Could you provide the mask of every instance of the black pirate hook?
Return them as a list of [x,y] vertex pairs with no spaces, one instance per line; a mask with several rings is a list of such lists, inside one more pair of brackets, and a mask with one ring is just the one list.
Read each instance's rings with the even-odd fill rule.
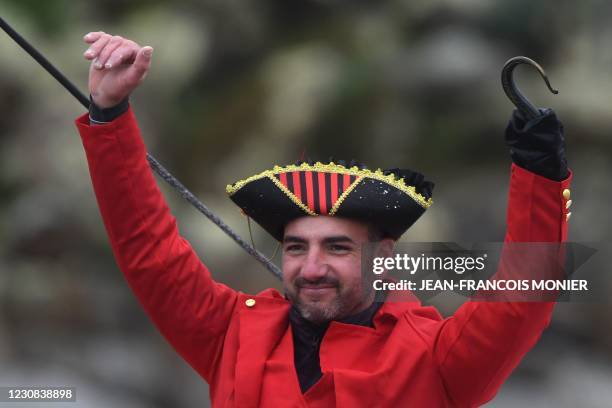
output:
[[558,90],[553,89],[543,68],[537,63],[531,59],[523,56],[518,56],[510,59],[506,62],[502,70],[501,76],[502,86],[505,92],[508,97],[527,121],[534,119],[541,115],[540,111],[522,94],[514,82],[513,75],[514,69],[521,64],[527,64],[536,68],[544,80],[549,90],[554,94],[558,94]]

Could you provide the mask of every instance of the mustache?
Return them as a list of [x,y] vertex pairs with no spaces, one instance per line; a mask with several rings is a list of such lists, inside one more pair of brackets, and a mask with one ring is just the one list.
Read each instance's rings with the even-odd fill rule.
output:
[[294,280],[295,287],[300,288],[314,288],[324,286],[328,286],[339,287],[339,282],[336,278],[326,276],[316,280],[309,280],[302,277],[299,277]]

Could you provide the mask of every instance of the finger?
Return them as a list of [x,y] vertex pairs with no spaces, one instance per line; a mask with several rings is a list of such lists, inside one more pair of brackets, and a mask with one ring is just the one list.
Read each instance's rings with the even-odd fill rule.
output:
[[113,36],[110,40],[100,52],[98,56],[96,68],[100,68],[99,69],[105,65],[108,59],[113,52],[122,45],[124,41],[126,41],[123,37],[119,36]]
[[132,44],[128,43],[127,45],[122,45],[113,51],[111,55],[108,58],[105,64],[105,69],[110,69],[117,66],[121,64],[128,64],[133,62],[138,52],[139,48],[136,44]]
[[106,33],[102,31],[99,31],[95,32],[90,32],[85,35],[84,35],[83,39],[85,42],[90,44],[98,40],[101,36],[105,34]]
[[138,84],[146,75],[149,69],[153,52],[153,48],[149,46],[144,46],[146,47],[141,48],[136,55],[134,62],[131,66],[128,72],[128,77],[125,79],[129,82],[134,85]]
[[90,59],[90,60],[96,58],[101,50],[103,49],[110,40],[111,36],[107,34],[102,34],[89,48],[84,54],[85,58]]

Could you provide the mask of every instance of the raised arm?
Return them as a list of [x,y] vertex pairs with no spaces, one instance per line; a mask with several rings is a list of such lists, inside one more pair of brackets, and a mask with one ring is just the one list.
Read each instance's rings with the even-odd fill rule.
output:
[[[431,341],[432,352],[439,365],[443,384],[455,407],[478,407],[493,398],[501,386],[527,352],[534,346],[549,323],[554,305],[552,302],[501,302],[471,301],[465,303],[456,313],[441,324],[430,324],[424,336]],[[552,111],[546,111],[544,115],[526,124],[515,112],[507,130],[507,141],[511,148],[512,163],[507,220],[506,242],[560,242],[565,240],[567,228],[567,198],[571,175],[565,164],[562,127]]]
[[[120,115],[107,123],[91,123],[88,114],[78,118],[76,123],[81,135],[97,200],[116,260],[127,281],[147,313],[165,337],[182,356],[207,380],[213,375],[226,331],[237,300],[237,292],[213,281],[208,270],[201,262],[187,241],[180,236],[176,223],[154,179],[146,158],[146,149],[132,111],[124,104],[126,112],[114,112]],[[98,32],[88,34],[85,39],[90,45],[84,56],[92,61],[89,83],[92,100],[98,112],[112,112],[144,78],[150,66],[152,48],[140,46],[132,41]]]

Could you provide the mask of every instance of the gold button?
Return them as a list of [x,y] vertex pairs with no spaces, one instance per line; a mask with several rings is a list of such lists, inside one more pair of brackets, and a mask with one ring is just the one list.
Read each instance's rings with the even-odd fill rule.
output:
[[569,189],[564,189],[562,193],[563,197],[567,200],[571,199],[570,198],[571,193]]
[[253,307],[256,303],[255,299],[250,298],[245,301],[245,305],[248,307]]
[[572,213],[570,212],[569,211],[566,215],[566,221],[569,221],[570,218]]
[[572,204],[572,200],[568,200],[566,203],[566,209],[569,209]]

